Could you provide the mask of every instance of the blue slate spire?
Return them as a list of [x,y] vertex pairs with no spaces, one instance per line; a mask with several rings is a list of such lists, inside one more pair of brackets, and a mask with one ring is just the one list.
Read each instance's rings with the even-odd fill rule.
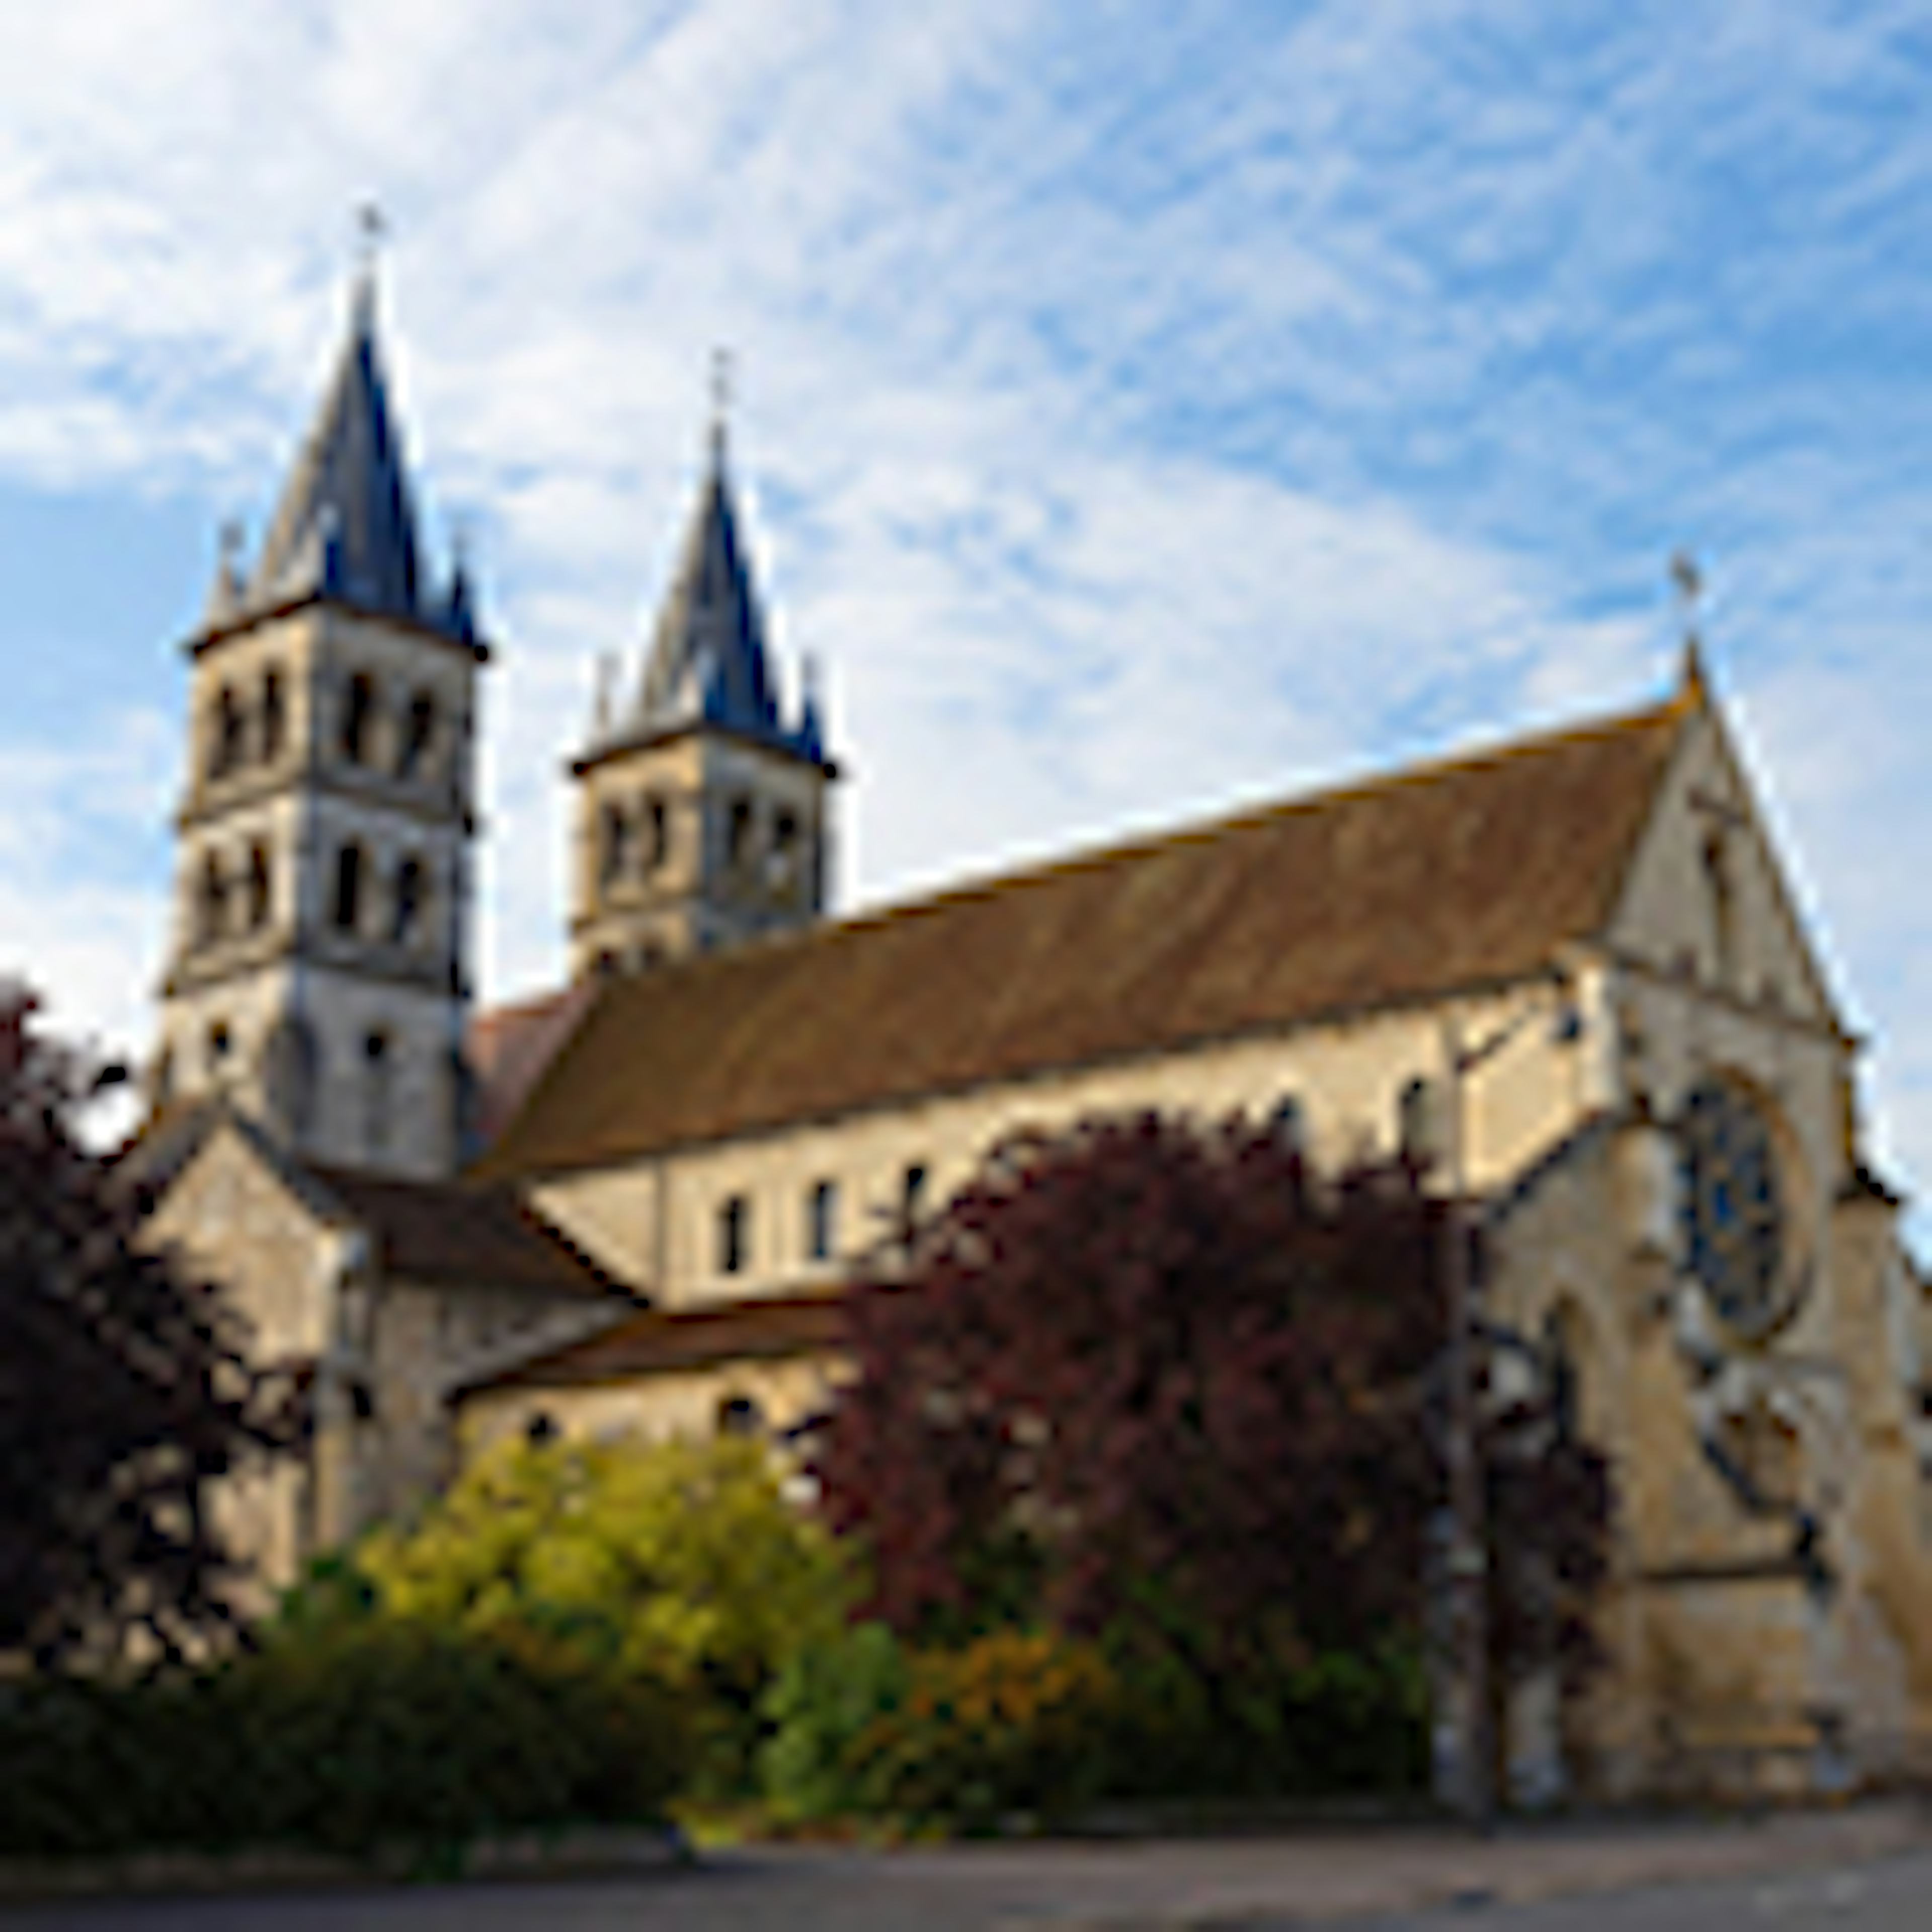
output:
[[470,588],[460,571],[440,592],[430,583],[418,539],[416,514],[401,437],[392,412],[378,341],[374,272],[365,266],[354,288],[349,333],[324,398],[289,478],[240,602],[245,613],[314,596],[373,614],[397,617],[474,641]]
[[621,728],[627,735],[652,735],[702,723],[822,763],[824,756],[814,725],[811,744],[782,719],[760,603],[741,538],[730,473],[722,415],[712,425],[706,471],[669,592],[658,614],[634,712]]

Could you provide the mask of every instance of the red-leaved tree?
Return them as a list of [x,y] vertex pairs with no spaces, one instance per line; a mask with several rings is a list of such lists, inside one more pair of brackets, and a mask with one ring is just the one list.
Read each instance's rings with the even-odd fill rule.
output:
[[18,987],[0,986],[0,1652],[24,1652],[42,1664],[179,1654],[202,1644],[228,1622],[222,1586],[227,1560],[207,1510],[208,1484],[246,1458],[274,1453],[286,1439],[281,1399],[246,1363],[240,1337],[212,1287],[184,1280],[168,1261],[137,1246],[140,1203],[116,1185],[110,1167],[76,1138],[76,1119],[101,1075],[34,1027],[33,999]]
[[[850,1345],[857,1372],[820,1432],[814,1466],[829,1520],[870,1549],[878,1613],[904,1633],[932,1637],[1036,1617],[1084,1634],[1151,1618],[1210,1679],[1421,1632],[1429,1526],[1442,1499],[1438,1414],[1446,1327],[1444,1207],[1400,1163],[1322,1180],[1280,1136],[1239,1120],[1206,1130],[1147,1114],[1011,1143],[896,1257],[856,1285],[850,1300]],[[1492,1432],[1492,1488],[1509,1534],[1547,1546],[1545,1557],[1498,1564],[1498,1583],[1524,1574],[1543,1580],[1532,1618],[1500,1605],[1496,1628],[1514,1642],[1574,1640],[1579,1627],[1556,1614],[1598,1571],[1609,1496],[1600,1462],[1532,1403],[1515,1403]]]

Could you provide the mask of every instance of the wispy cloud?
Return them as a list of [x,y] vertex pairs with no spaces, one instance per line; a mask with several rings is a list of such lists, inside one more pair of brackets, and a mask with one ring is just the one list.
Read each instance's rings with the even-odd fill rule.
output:
[[[906,9],[863,0],[583,0],[562,15],[524,0],[350,0],[242,10],[206,0],[0,8],[0,482],[194,496],[216,512],[266,503],[332,349],[350,203],[374,194],[391,211],[396,374],[438,513],[475,524],[506,650],[490,692],[485,987],[508,991],[556,970],[565,830],[558,761],[581,724],[595,652],[638,644],[691,486],[705,356],[727,340],[744,370],[740,460],[781,638],[828,658],[836,729],[854,765],[848,884],[864,897],[1654,687],[1668,659],[1661,561],[1690,542],[1712,563],[1712,640],[1844,974],[1880,1037],[1882,1106],[1901,1160],[1932,1172],[1932,1040],[1919,1037],[1907,860],[1932,844],[1932,805],[1904,722],[1919,708],[1932,510],[1912,458],[1928,442],[1931,57],[1918,9],[1901,3],[1544,8],[1526,0],[1210,0],[1177,10],[1001,0]],[[64,824],[80,765],[19,764],[38,742],[112,742],[96,694],[15,723],[0,788],[24,822]],[[179,688],[152,652],[110,703],[170,716]],[[166,886],[152,838],[141,872],[111,877],[157,922]],[[67,914],[37,891],[36,946]]]

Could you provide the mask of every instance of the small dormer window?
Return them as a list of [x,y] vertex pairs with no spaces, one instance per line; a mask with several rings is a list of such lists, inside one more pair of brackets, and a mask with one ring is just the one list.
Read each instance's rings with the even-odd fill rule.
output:
[[370,763],[376,708],[376,693],[374,682],[368,674],[358,672],[350,680],[345,697],[340,737],[342,757],[350,764],[359,766]]

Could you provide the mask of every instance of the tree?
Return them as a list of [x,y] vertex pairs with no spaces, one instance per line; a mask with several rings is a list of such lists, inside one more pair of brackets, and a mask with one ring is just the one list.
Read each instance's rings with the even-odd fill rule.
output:
[[786,1502],[763,1447],[746,1439],[704,1442],[506,1444],[477,1460],[413,1527],[376,1531],[358,1548],[354,1561],[384,1612],[484,1634],[520,1625],[549,1632],[622,1668],[711,1690],[738,1711],[751,1712],[766,1685],[796,1652],[838,1630],[852,1594],[846,1558],[821,1527]]
[[[1282,1136],[1239,1120],[1204,1131],[1146,1114],[1010,1144],[913,1241],[899,1262],[856,1283],[850,1300],[850,1343],[858,1372],[822,1428],[814,1463],[829,1521],[865,1541],[876,1578],[872,1609],[906,1635],[931,1640],[1042,1616],[1078,1634],[1124,1629],[1184,1654],[1196,1678],[1224,1700],[1252,1678],[1421,1630],[1427,1530],[1444,1487],[1428,1417],[1444,1342],[1444,1209],[1406,1163],[1320,1180]],[[1533,1444],[1542,1462],[1496,1438],[1510,1532],[1537,1537],[1539,1498],[1595,1514],[1574,1539],[1587,1552],[1602,1530],[1601,1463],[1545,1440],[1519,1404],[1507,1418],[1509,1444]],[[1588,1562],[1569,1556],[1564,1575],[1582,1578]]]
[[35,1026],[36,1001],[24,988],[0,986],[0,1651],[26,1650],[45,1667],[148,1653],[173,1659],[201,1648],[232,1623],[224,1587],[232,1567],[210,1516],[209,1485],[244,1461],[282,1448],[288,1435],[280,1393],[247,1363],[242,1334],[212,1286],[187,1280],[169,1259],[136,1245],[140,1203],[76,1134],[82,1108],[114,1076]]

